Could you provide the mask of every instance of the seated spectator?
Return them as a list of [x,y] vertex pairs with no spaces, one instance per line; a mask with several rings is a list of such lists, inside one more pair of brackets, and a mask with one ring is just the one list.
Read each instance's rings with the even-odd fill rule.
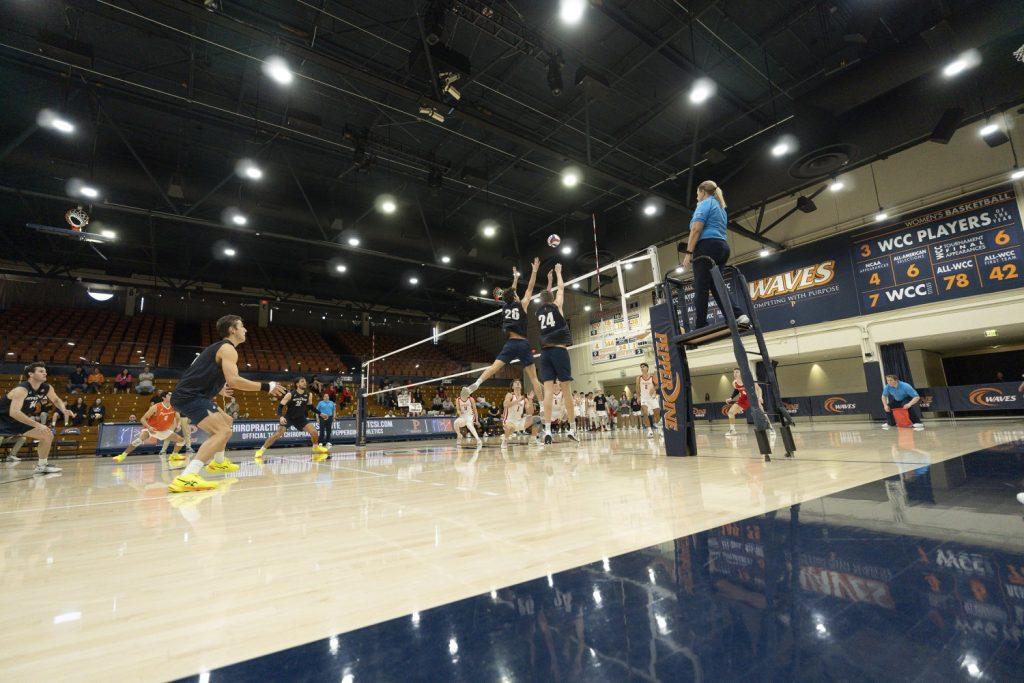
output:
[[128,419],[127,421],[130,423],[137,423],[138,421],[137,417],[135,414],[131,414]]
[[338,401],[341,408],[343,408],[353,401],[353,397],[352,393],[348,387],[343,387],[339,396]]
[[234,419],[238,419],[239,413],[239,406],[235,398],[232,395],[228,400],[224,407],[224,410],[228,415]]
[[113,389],[114,393],[127,393],[131,387],[133,378],[130,372],[127,368],[123,368],[115,377],[113,381]]
[[92,426],[103,421],[105,416],[106,411],[105,407],[102,403],[102,398],[97,397],[94,402],[90,407],[88,413],[88,425]]
[[69,408],[74,414],[74,416],[71,420],[71,424],[74,426],[79,427],[85,423],[88,411],[88,405],[80,394],[74,402],[66,401]]
[[67,387],[67,393],[84,393],[87,388],[87,374],[81,364],[78,364],[69,376]]
[[154,375],[147,364],[140,373],[135,389],[137,394],[149,394],[153,393],[155,389],[154,380]]
[[431,410],[439,411],[443,409],[443,399],[439,394],[435,394],[432,400],[431,405]]
[[442,403],[442,409],[445,415],[453,415],[455,411],[454,410],[454,405],[449,398],[446,397]]
[[87,377],[87,391],[95,393],[102,393],[102,390],[105,384],[105,377],[100,369],[98,365],[92,368]]

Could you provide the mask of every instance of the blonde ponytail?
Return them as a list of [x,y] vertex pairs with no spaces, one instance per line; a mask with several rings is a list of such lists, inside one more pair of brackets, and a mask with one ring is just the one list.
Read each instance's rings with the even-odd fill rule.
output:
[[719,204],[721,208],[726,209],[726,203],[722,189],[713,181],[709,180],[701,182],[698,186],[699,189],[709,196],[713,196]]

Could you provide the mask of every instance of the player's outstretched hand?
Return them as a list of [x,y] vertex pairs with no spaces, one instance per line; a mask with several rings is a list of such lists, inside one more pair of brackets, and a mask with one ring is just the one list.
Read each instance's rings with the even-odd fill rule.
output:
[[538,272],[541,263],[539,257],[535,257],[532,262],[532,268],[534,272]]
[[556,263],[554,268],[555,272],[560,274],[562,270],[562,264],[560,263]]

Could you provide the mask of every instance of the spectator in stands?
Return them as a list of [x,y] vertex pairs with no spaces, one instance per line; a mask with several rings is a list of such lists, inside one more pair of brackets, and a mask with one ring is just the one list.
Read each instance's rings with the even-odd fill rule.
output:
[[445,386],[442,385],[438,390],[437,395],[441,397],[442,401],[448,398],[447,392]]
[[115,377],[113,381],[113,389],[114,393],[128,393],[132,385],[133,377],[127,368],[123,368]]
[[995,374],[995,381],[1000,383],[1006,381],[1004,375],[1005,374],[1001,371],[997,371]]
[[924,429],[921,410],[918,406],[920,399],[918,392],[909,384],[900,380],[896,375],[888,374],[886,378],[886,385],[883,389],[881,400],[886,413],[887,423],[883,425],[882,429],[888,429],[892,426],[897,426],[892,409],[897,408],[903,408],[907,409],[911,421],[915,430]]
[[70,410],[75,414],[70,423],[75,427],[79,427],[84,424],[87,416],[88,407],[83,397],[79,395],[74,403],[67,402],[70,407]]
[[87,389],[87,374],[81,364],[78,364],[73,372],[69,376],[67,388],[67,393],[85,393]]
[[137,423],[138,421],[137,417],[134,413],[129,415],[128,422],[131,423]]
[[443,408],[443,399],[438,392],[433,398],[431,402],[431,409],[435,411],[441,411]]
[[238,419],[240,410],[236,399],[232,395],[228,400],[224,406],[224,411],[233,419]]
[[93,426],[98,423],[103,421],[105,417],[106,411],[105,407],[102,402],[102,398],[97,397],[89,409],[88,420],[88,425]]
[[349,387],[346,386],[342,388],[337,400],[339,405],[339,408],[344,409],[349,404],[353,401],[353,395]]
[[445,415],[455,415],[455,407],[449,397],[445,397],[442,403],[442,409]]
[[94,393],[102,393],[102,390],[105,384],[105,377],[97,364],[90,371],[87,377],[87,391]]
[[338,391],[337,387],[332,383],[327,384],[324,390],[324,396],[333,402],[336,402]]
[[135,389],[137,394],[149,394],[153,393],[155,389],[154,380],[154,375],[148,365],[145,365],[140,373]]

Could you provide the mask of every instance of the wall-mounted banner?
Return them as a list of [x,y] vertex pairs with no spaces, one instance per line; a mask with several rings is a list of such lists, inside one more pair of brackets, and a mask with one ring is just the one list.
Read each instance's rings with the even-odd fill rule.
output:
[[943,388],[948,396],[948,404],[953,411],[1024,410],[1024,394],[1018,393],[1019,383],[1004,383],[981,384],[947,387]]
[[[769,331],[897,309],[928,303],[1024,286],[1024,231],[1013,188],[1008,185],[900,216],[895,220],[787,250],[740,266],[749,284],[752,301],[763,329]],[[722,320],[713,300],[709,308],[709,323]],[[693,315],[692,290],[686,295],[686,308],[691,320]]]
[[869,413],[874,411],[870,401],[880,404],[880,396],[871,396],[865,392],[846,392],[835,394],[809,397],[811,408],[811,414],[815,416],[833,417],[841,415],[851,415]]
[[[383,441],[432,438],[454,437],[453,417],[423,417],[419,418],[371,418],[366,420],[366,435],[368,440]],[[276,420],[237,420],[234,424],[234,433],[228,443],[228,449],[258,448],[280,425]],[[137,423],[106,423],[100,425],[96,453],[122,452],[139,433],[141,426]],[[334,420],[331,442],[335,444],[355,444],[355,418],[343,418]],[[310,444],[308,434],[289,428],[283,437],[275,444],[275,448]],[[192,442],[195,449],[207,438],[207,434],[193,426]],[[138,453],[156,452],[158,445],[140,447]]]

